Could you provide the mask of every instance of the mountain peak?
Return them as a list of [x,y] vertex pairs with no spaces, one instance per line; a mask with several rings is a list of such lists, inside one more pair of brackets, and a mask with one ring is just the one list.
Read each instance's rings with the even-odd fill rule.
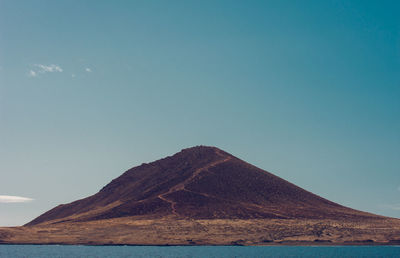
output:
[[[230,154],[218,148],[213,146],[198,145],[196,146],[191,147],[183,149],[182,149],[180,153],[185,154],[199,155],[203,156],[204,155],[217,155],[222,157],[223,156],[231,156]],[[179,153],[175,154],[175,155],[179,154]]]
[[197,146],[194,146],[182,149],[182,151],[186,151],[184,152],[191,151],[199,151],[212,150],[216,151],[217,150],[221,150],[214,146],[199,145],[195,145]]
[[230,219],[277,218],[330,218],[375,217],[377,216],[347,208],[327,200],[298,187],[268,172],[251,165],[218,148],[210,146],[195,146],[181,151],[171,156],[146,164],[141,165],[130,169],[104,187],[95,195],[64,205],[58,206],[35,219],[26,225],[34,225],[44,223],[60,223],[68,221],[88,221],[124,217],[131,217],[137,219],[170,217],[196,219]]

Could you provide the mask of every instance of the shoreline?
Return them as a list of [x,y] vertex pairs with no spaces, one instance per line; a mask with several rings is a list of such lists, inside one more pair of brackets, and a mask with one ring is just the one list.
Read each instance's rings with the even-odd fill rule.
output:
[[80,222],[17,227],[0,227],[0,245],[16,244],[21,245],[76,245],[99,246],[228,246],[391,246],[400,245],[400,219],[383,219],[360,221],[314,220],[301,219],[295,220],[268,220],[264,219],[248,220],[180,220],[168,219],[138,220],[129,217],[125,218],[112,219],[88,222]]
[[189,244],[186,245],[182,244],[96,244],[90,243],[92,244],[76,243],[78,244],[70,243],[1,243],[0,241],[0,246],[11,245],[16,245],[20,246],[24,245],[31,246],[42,246],[46,245],[51,246],[126,246],[149,247],[217,247],[217,246],[221,247],[225,246],[226,247],[273,247],[282,246],[293,247],[297,246],[308,247],[339,247],[354,246],[352,247],[361,246],[400,246],[400,242],[392,242],[394,243],[386,242],[362,243],[355,242],[345,243],[324,243],[306,242],[298,241],[300,242],[284,243],[279,242],[267,244],[244,245],[229,245],[207,244],[203,245]]

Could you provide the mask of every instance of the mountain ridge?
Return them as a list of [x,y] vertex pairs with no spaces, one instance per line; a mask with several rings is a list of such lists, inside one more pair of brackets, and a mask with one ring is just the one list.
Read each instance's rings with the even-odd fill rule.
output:
[[25,225],[31,226],[43,223],[61,223],[67,221],[88,221],[123,217],[150,218],[158,218],[173,216],[180,218],[207,219],[245,219],[268,218],[287,219],[292,218],[372,217],[379,216],[372,214],[354,210],[330,201],[303,189],[287,181],[237,158],[230,154],[215,147],[207,146],[197,146],[186,148],[171,156],[131,168],[105,186],[96,194],[68,204],[59,205]]
[[70,244],[93,245],[398,245],[400,241],[400,219],[390,218],[352,209],[330,201],[303,189],[269,172],[256,167],[218,148],[205,146],[197,146],[180,151],[173,155],[156,161],[131,168],[102,188],[94,195],[66,204],[59,205],[36,218],[24,226],[0,228],[0,244]]

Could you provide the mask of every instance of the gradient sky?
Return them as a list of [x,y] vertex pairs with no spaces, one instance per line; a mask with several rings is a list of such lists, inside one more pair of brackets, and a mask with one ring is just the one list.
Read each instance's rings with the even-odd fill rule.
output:
[[[0,0],[0,196],[0,226],[21,225],[55,206],[94,194],[110,181],[131,167],[158,159],[195,145],[213,145],[332,201],[357,209],[400,218],[400,1],[105,1],[30,1]],[[35,199],[16,202],[5,196],[16,196]]]

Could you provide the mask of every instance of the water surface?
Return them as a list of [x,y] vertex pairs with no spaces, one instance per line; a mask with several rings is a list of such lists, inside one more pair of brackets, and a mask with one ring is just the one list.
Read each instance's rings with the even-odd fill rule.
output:
[[70,258],[75,257],[97,257],[101,258],[106,257],[400,257],[400,246],[305,246],[267,246],[259,247],[223,246],[173,246],[169,247],[139,246],[71,246],[49,245],[0,245],[0,257],[10,257],[15,258],[24,257],[52,258],[57,257],[62,258],[66,257]]

